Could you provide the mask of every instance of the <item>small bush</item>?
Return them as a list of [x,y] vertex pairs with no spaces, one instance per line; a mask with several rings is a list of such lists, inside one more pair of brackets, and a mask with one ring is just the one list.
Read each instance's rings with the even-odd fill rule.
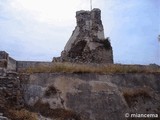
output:
[[111,49],[111,44],[109,40],[109,38],[107,38],[102,42],[104,47],[104,48],[108,50],[109,49]]

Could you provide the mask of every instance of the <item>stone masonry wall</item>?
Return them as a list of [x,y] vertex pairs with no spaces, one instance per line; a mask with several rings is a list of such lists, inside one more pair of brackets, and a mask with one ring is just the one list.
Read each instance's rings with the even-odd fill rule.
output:
[[99,9],[94,9],[90,11],[83,11],[85,10],[77,11],[76,14],[77,25],[66,45],[59,58],[53,58],[53,62],[66,62],[85,63],[113,63],[113,56],[112,47],[109,38],[105,38],[104,33],[103,25],[101,19],[101,10]]
[[7,68],[8,61],[8,57],[9,57],[8,53],[7,53],[4,51],[0,51],[0,67]]
[[52,63],[50,62],[43,62],[31,61],[33,62],[27,61],[17,61],[10,57],[9,58],[9,54],[4,51],[0,51],[0,120],[9,120],[7,119],[9,118],[5,117],[9,109],[14,108],[15,109],[23,108],[25,103],[24,100],[24,93],[23,95],[24,89],[22,85],[26,82],[24,81],[29,79],[23,76],[23,77],[17,72],[23,70],[30,67],[35,67],[40,65],[41,66],[48,66]]
[[[9,71],[3,68],[0,68],[0,110],[2,110],[8,109],[9,106],[17,108],[23,107],[24,102],[23,99],[22,91],[23,91],[21,86],[21,82],[20,82],[18,73],[11,71]],[[0,111],[1,114],[2,111]]]
[[27,68],[39,66],[49,66],[53,64],[52,62],[48,62],[34,61],[17,61],[17,71],[19,71],[23,70]]
[[52,62],[37,61],[18,61],[9,56],[9,55],[8,53],[4,51],[0,51],[0,67],[5,68],[8,70],[13,71],[19,71],[23,70],[27,68],[39,66],[49,66],[53,64]]
[[10,57],[8,59],[7,69],[12,71],[16,71],[17,69],[17,61],[14,59]]
[[[34,108],[35,109],[37,107],[41,109],[46,108],[42,111],[39,112],[42,114],[47,110],[49,111],[49,109],[54,111],[58,109],[62,109],[73,111],[79,115],[81,119],[72,119],[75,120],[125,120],[125,113],[143,113],[148,114],[155,113],[160,115],[160,74],[147,74],[143,73],[139,74],[138,73],[122,74],[108,74],[104,75],[96,74],[86,74],[52,73],[36,73],[29,76],[29,80],[24,83],[25,93],[24,92],[25,103]],[[38,105],[42,107],[38,107]],[[50,117],[47,113],[48,117]],[[43,106],[46,105],[46,107]]]

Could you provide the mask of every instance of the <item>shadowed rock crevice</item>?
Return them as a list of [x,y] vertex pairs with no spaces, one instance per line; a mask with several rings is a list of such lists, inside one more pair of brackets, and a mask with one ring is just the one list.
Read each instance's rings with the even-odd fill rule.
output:
[[69,57],[74,58],[79,57],[77,56],[82,56],[83,52],[84,49],[87,43],[86,41],[79,41],[76,45],[72,45],[71,50],[69,52]]

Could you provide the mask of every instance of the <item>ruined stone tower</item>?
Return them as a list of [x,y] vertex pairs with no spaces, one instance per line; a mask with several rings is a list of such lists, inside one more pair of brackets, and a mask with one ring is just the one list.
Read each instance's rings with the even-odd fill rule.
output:
[[101,19],[101,13],[100,9],[94,9],[90,11],[83,11],[85,10],[77,11],[76,14],[77,25],[65,47],[61,54],[61,57],[57,58],[53,58],[53,61],[70,62],[90,63],[113,63],[113,59],[112,48],[109,40],[104,38],[104,31]]

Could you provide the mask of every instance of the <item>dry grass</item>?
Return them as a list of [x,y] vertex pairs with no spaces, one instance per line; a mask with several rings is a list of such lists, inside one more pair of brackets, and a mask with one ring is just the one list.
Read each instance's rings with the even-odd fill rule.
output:
[[18,110],[12,109],[8,111],[9,117],[11,120],[37,120],[38,118],[37,114],[32,112],[27,111],[29,110],[24,109]]
[[136,101],[136,103],[138,98],[142,98],[144,100],[150,99],[151,98],[150,91],[148,88],[144,87],[145,88],[137,88],[131,89],[127,89],[123,91],[123,95],[129,107],[130,107],[134,106],[134,102]]
[[64,63],[54,63],[53,65],[49,66],[40,66],[32,67],[28,68],[20,72],[31,73],[60,73],[58,72],[67,73],[97,73],[101,74],[116,73],[160,73],[160,67],[156,68],[158,67],[145,66],[139,65],[129,65],[111,64],[105,64],[101,65],[95,64],[82,64]]

